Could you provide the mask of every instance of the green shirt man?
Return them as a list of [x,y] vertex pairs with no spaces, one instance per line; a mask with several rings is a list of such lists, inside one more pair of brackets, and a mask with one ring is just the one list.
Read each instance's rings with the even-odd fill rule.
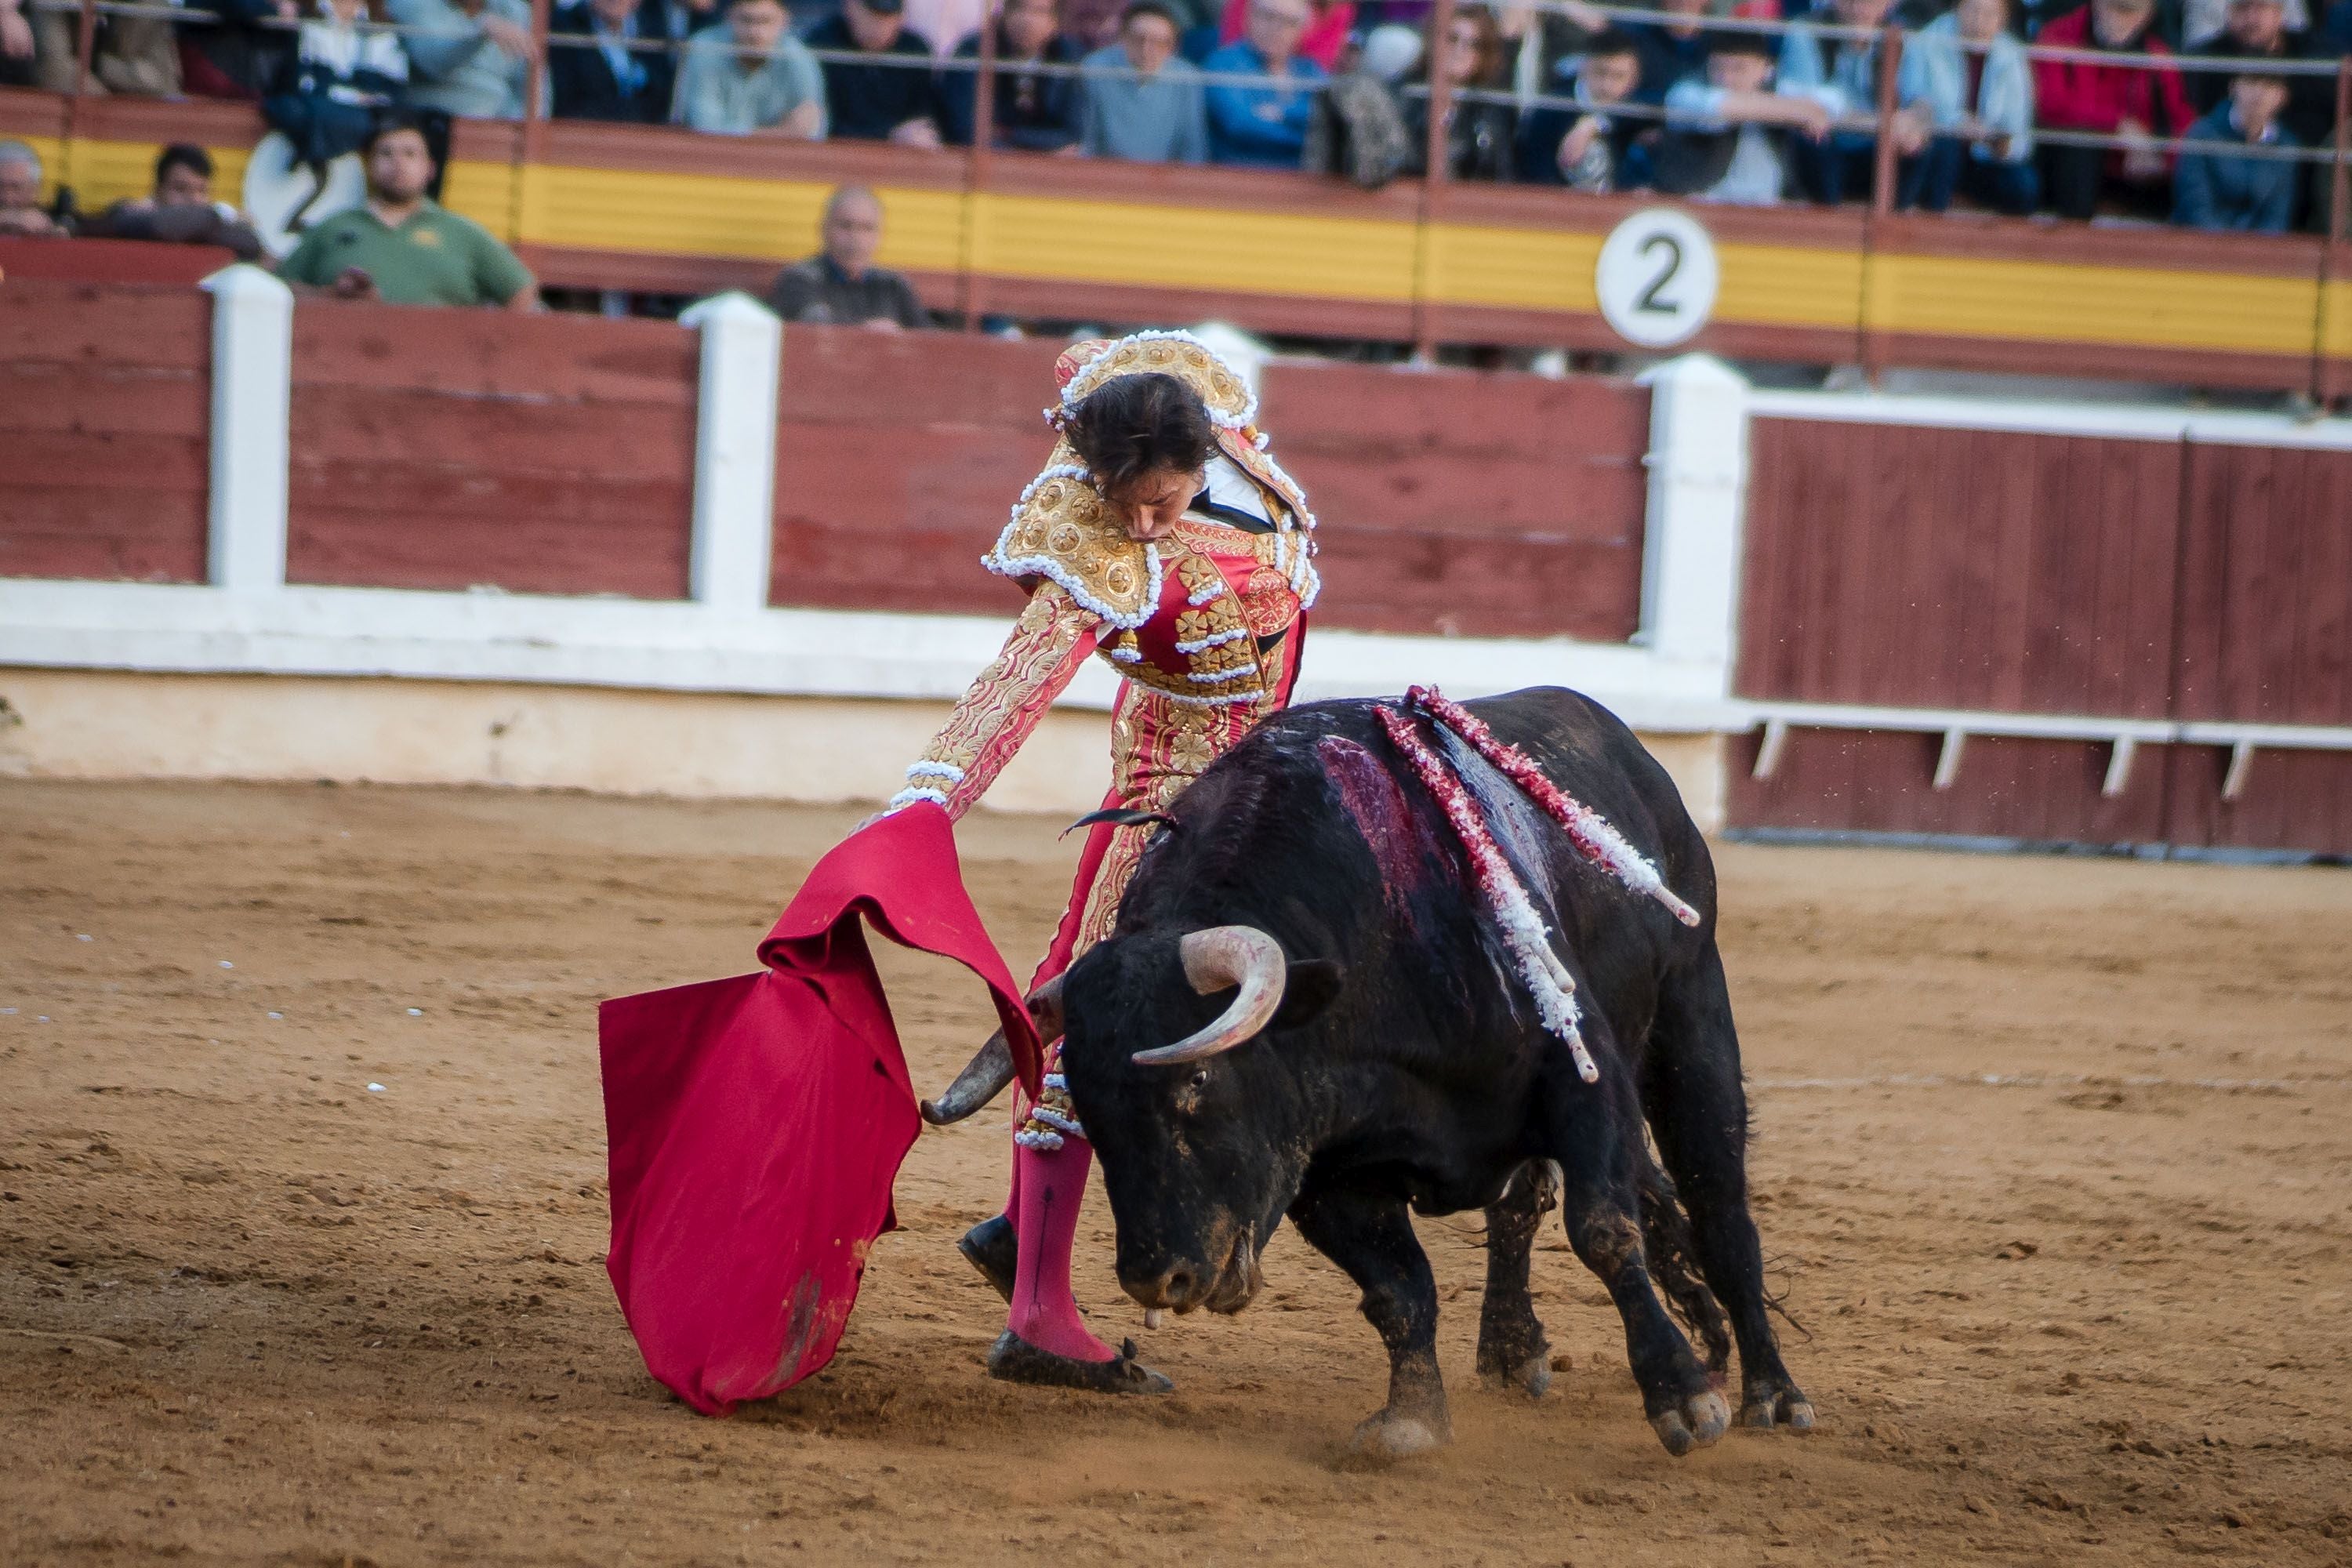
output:
[[520,310],[534,308],[538,295],[532,275],[507,247],[473,221],[447,211],[423,195],[434,173],[432,160],[416,122],[396,114],[379,122],[362,152],[367,175],[367,200],[362,206],[326,218],[310,228],[279,269],[279,277],[300,291],[397,303],[466,306],[496,304]]

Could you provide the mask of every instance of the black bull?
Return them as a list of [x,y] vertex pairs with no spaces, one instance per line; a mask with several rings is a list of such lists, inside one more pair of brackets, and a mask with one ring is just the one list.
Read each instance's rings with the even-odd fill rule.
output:
[[[1256,1293],[1260,1254],[1284,1215],[1362,1289],[1362,1309],[1391,1357],[1389,1401],[1356,1435],[1364,1450],[1399,1456],[1446,1441],[1451,1426],[1434,1351],[1436,1289],[1408,1215],[1486,1208],[1489,1247],[1477,1360],[1480,1373],[1538,1395],[1549,1382],[1548,1345],[1528,1294],[1529,1249],[1557,1166],[1568,1240],[1616,1302],[1649,1419],[1672,1454],[1714,1441],[1727,1426],[1725,1313],[1741,1355],[1744,1424],[1809,1428],[1812,1412],[1783,1365],[1769,1315],[1743,1163],[1748,1126],[1738,1042],[1715,935],[1717,889],[1709,854],[1668,775],[1620,721],[1580,694],[1538,688],[1469,704],[1500,739],[1525,751],[1559,787],[1608,817],[1703,917],[1693,930],[1583,858],[1559,826],[1468,747],[1438,737],[1559,938],[1600,1078],[1583,1083],[1564,1044],[1541,1027],[1451,828],[1361,700],[1312,704],[1276,716],[1202,774],[1154,832],[1112,931],[1069,971],[1063,991],[1065,1074],[1100,1162],[1117,1226],[1119,1280],[1145,1306],[1238,1311]],[[1286,961],[1281,1008],[1240,1047],[1178,1065],[1139,1065],[1132,1057],[1210,1025],[1234,994],[1201,994],[1187,979],[1179,944],[1189,932],[1234,925],[1269,932]],[[1703,1362],[1661,1302],[1661,1289],[1709,1350]],[[1645,1119],[1664,1171],[1644,1145]]]

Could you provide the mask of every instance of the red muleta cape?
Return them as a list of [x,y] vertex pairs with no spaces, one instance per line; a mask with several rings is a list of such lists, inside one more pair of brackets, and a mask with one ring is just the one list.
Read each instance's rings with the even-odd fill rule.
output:
[[758,951],[762,972],[604,1002],[599,1019],[614,1226],[607,1270],[650,1373],[706,1415],[778,1393],[824,1366],[835,1351],[875,1237],[895,1226],[890,1185],[920,1126],[916,1097],[858,917],[900,944],[958,960],[988,984],[1026,1090],[1036,1093],[1040,1049],[1021,994],[965,891],[947,815],[924,803],[887,816],[845,840],[816,865]]

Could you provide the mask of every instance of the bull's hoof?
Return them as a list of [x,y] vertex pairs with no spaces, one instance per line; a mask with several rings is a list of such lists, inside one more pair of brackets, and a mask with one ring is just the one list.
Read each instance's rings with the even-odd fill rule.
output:
[[1679,1408],[1671,1408],[1652,1416],[1650,1424],[1671,1456],[1680,1458],[1696,1448],[1712,1445],[1722,1437],[1730,1422],[1730,1408],[1721,1394],[1709,1390],[1685,1397]]
[[1058,1355],[1028,1343],[1007,1329],[989,1352],[986,1363],[988,1374],[1002,1381],[1110,1394],[1167,1394],[1174,1389],[1171,1379],[1139,1363],[1134,1341],[1125,1341],[1118,1355],[1108,1362],[1091,1362]]
[[1540,1400],[1548,1391],[1552,1382],[1552,1366],[1548,1352],[1512,1362],[1481,1357],[1478,1370],[1483,1385],[1491,1392],[1507,1394],[1516,1394],[1532,1400]]
[[1815,1424],[1815,1411],[1801,1392],[1790,1385],[1778,1388],[1751,1389],[1747,1394],[1740,1418],[1742,1426],[1753,1430],[1767,1430],[1780,1426],[1801,1435],[1811,1431]]
[[1017,1238],[1014,1227],[1008,1217],[1001,1215],[971,1227],[957,1244],[960,1252],[1003,1300],[1009,1302],[1014,1288],[1017,1255]]
[[1382,1410],[1360,1423],[1351,1437],[1350,1450],[1357,1458],[1373,1464],[1391,1463],[1442,1447],[1451,1441],[1450,1425],[1443,1415],[1431,1418],[1403,1415]]

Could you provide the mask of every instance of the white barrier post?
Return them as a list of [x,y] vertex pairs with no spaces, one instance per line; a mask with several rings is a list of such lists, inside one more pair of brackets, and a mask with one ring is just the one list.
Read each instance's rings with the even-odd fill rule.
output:
[[769,599],[782,321],[771,310],[738,290],[701,301],[680,314],[680,322],[701,332],[689,590],[693,601],[729,615],[757,615]]
[[1640,628],[1633,637],[1664,659],[1718,667],[1721,694],[1729,695],[1740,584],[1741,529],[1748,449],[1748,384],[1738,374],[1714,356],[1693,353],[1657,365],[1640,378],[1653,392],[1643,578]]
[[209,276],[200,285],[214,296],[208,527],[208,580],[215,587],[245,592],[268,592],[284,586],[287,536],[292,293],[287,285],[254,265],[237,264]]

